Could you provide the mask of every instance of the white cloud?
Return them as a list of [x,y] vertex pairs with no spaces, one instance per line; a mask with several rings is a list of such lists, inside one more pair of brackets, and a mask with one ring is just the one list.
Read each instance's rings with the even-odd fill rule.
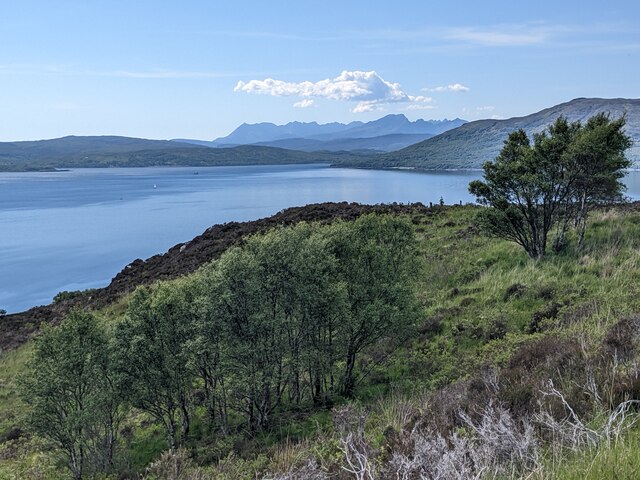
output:
[[308,99],[304,99],[293,104],[293,107],[298,108],[309,108],[315,106],[315,104],[314,100]]
[[318,81],[288,82],[271,78],[261,80],[239,81],[233,91],[238,92],[276,96],[296,96],[304,99],[319,98],[324,98],[341,101],[354,101],[359,103],[351,110],[355,113],[369,112],[382,109],[384,105],[399,103],[421,103],[430,102],[431,98],[423,96],[412,96],[403,91],[398,83],[393,83],[385,80],[374,71],[343,71],[340,75],[332,79],[326,79]]
[[469,107],[464,107],[462,110],[462,114],[469,119],[473,118],[474,119],[482,118],[483,119],[505,119],[502,116],[495,114],[496,106],[492,105],[481,105],[483,106]]
[[444,86],[439,86],[431,88],[423,88],[422,91],[435,92],[466,92],[470,90],[470,88],[459,83],[451,84]]
[[405,109],[408,110],[431,110],[436,108],[435,106],[431,105],[425,105],[415,104],[411,104]]
[[412,102],[423,103],[427,103],[432,101],[432,99],[431,97],[421,96],[409,96],[409,98]]
[[383,111],[384,109],[381,105],[374,102],[360,102],[352,109],[352,113],[362,113],[378,111]]
[[88,74],[98,76],[105,76],[127,78],[154,79],[169,79],[192,78],[217,78],[231,76],[227,73],[199,71],[166,71],[162,70],[154,71],[125,71],[95,72],[87,72]]
[[548,28],[542,26],[518,25],[500,25],[488,28],[457,28],[451,29],[445,38],[452,40],[456,40],[486,46],[525,46],[530,45],[543,44],[551,38],[553,32]]

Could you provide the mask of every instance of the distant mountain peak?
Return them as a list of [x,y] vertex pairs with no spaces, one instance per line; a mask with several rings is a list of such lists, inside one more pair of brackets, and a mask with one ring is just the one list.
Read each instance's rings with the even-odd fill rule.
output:
[[252,124],[244,123],[227,136],[219,138],[211,142],[211,146],[225,147],[227,146],[264,143],[293,139],[300,140],[329,141],[358,138],[370,138],[389,135],[403,134],[412,135],[436,135],[466,122],[460,119],[450,120],[420,120],[410,121],[403,113],[395,113],[386,115],[378,119],[368,122],[356,121],[345,124],[337,122],[321,124],[315,121],[309,122],[294,121],[281,125],[265,122]]
[[406,120],[409,121],[405,114],[401,113],[398,113],[394,114],[388,114],[384,116],[377,120],[381,120],[387,118],[401,118]]

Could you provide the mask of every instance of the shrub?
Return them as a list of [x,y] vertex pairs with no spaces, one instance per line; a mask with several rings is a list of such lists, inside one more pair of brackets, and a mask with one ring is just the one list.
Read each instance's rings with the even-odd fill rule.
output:
[[147,468],[144,480],[203,480],[210,478],[203,470],[196,467],[184,449],[179,449],[175,451],[167,450],[154,462]]
[[545,321],[550,320],[555,320],[558,316],[559,312],[562,307],[562,305],[556,302],[553,302],[534,312],[530,321],[527,328],[527,333],[531,334],[545,330]]
[[84,289],[86,290],[66,291],[62,291],[57,294],[53,297],[53,303],[59,303],[64,301],[71,300],[87,295],[91,295],[93,293],[97,291],[97,289]]
[[585,366],[585,361],[579,344],[575,340],[559,338],[552,336],[547,336],[523,344],[512,357],[508,367],[501,371],[499,379],[500,387],[499,398],[517,415],[531,414],[537,407],[540,397],[539,392],[543,387],[545,382],[550,378],[560,382],[564,376],[581,376]]
[[508,287],[505,291],[503,295],[503,301],[507,301],[512,298],[520,298],[526,291],[527,287],[524,285],[519,283],[515,283]]
[[603,343],[604,354],[612,357],[617,361],[623,362],[632,359],[636,353],[640,342],[640,316],[624,318],[610,328],[605,337]]

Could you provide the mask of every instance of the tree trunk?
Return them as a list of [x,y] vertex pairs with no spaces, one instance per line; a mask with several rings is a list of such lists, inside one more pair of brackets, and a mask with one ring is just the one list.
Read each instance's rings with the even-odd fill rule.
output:
[[558,233],[554,241],[553,250],[557,253],[561,251],[565,247],[566,243],[566,233],[568,229],[570,220],[568,209],[564,213],[563,219],[559,228]]
[[106,435],[105,446],[105,469],[112,470],[114,466],[114,455],[115,447],[117,439],[117,426],[115,421],[111,418],[108,422]]
[[228,421],[228,412],[226,391],[224,381],[221,377],[218,382],[220,386],[221,393],[218,399],[218,405],[220,420],[220,424],[222,432],[226,435],[227,431]]
[[175,421],[172,414],[168,417],[167,429],[167,433],[169,446],[171,451],[175,451],[177,447],[176,434],[176,430]]
[[313,388],[313,398],[314,404],[319,405],[322,401],[323,397],[322,386],[322,377],[320,367],[316,365],[317,371],[316,369]]
[[181,443],[184,443],[188,437],[190,432],[190,416],[187,405],[185,399],[181,403]]
[[69,452],[70,456],[69,467],[71,471],[74,480],[81,480],[83,475],[82,468],[82,458],[78,458],[80,455],[73,449]]
[[216,397],[215,393],[216,387],[216,382],[212,375],[205,368],[201,368],[200,375],[203,381],[207,407],[208,429],[212,432],[215,426],[216,416]]
[[347,354],[345,370],[342,386],[342,394],[347,397],[351,397],[353,393],[355,385],[354,378],[354,369],[355,365],[356,355],[355,349],[350,347]]
[[269,418],[269,414],[271,410],[271,390],[270,385],[267,384],[263,385],[262,390],[259,401],[256,406],[257,413],[256,424],[256,430],[261,430],[267,426]]
[[586,192],[582,194],[581,203],[578,220],[578,229],[579,227],[578,236],[578,250],[582,250],[584,246],[584,238],[586,230],[587,210],[586,196]]

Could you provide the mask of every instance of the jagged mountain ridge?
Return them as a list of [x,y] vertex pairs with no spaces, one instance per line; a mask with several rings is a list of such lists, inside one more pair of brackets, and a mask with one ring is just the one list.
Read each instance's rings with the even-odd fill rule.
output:
[[[321,142],[329,142],[359,139],[358,145],[352,149],[365,149],[389,151],[393,148],[384,141],[389,140],[396,145],[406,146],[415,141],[419,141],[429,136],[436,135],[462,124],[466,121],[458,118],[451,120],[422,120],[410,121],[404,114],[391,114],[370,122],[355,121],[345,124],[335,122],[326,124],[319,124],[315,122],[291,122],[284,125],[276,125],[272,123],[243,124],[226,137],[221,137],[211,142],[185,139],[176,139],[176,141],[215,147],[229,147],[244,144],[255,144],[285,148],[296,148],[296,145],[305,144],[301,139],[316,141],[307,143],[314,146],[312,150],[310,146],[305,147],[306,151],[327,150],[334,151],[346,148],[338,148],[330,143],[325,144]],[[399,137],[392,138],[388,135],[409,135],[398,144]],[[362,140],[367,138],[378,138],[369,142]],[[422,138],[414,136],[422,134]]]

